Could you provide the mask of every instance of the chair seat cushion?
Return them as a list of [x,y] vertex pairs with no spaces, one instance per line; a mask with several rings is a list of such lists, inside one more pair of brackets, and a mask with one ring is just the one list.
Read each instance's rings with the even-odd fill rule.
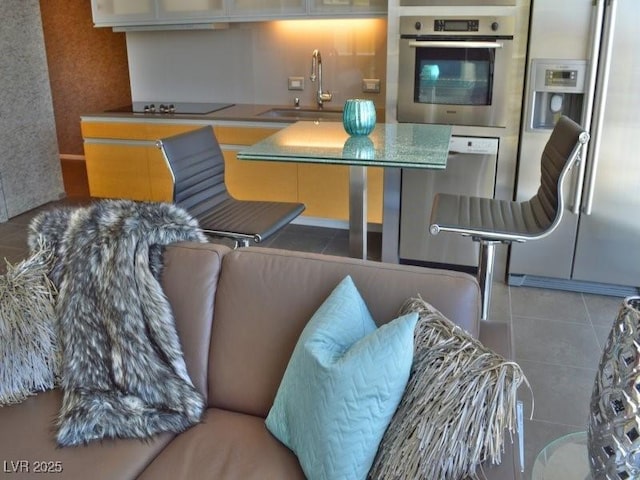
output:
[[304,476],[297,459],[293,453],[269,433],[264,424],[264,418],[220,409],[212,408],[206,411],[202,423],[181,434],[162,451],[139,478],[139,480],[155,480],[162,479],[181,480],[204,479],[244,480],[304,480]]
[[289,202],[251,201],[236,200],[232,198],[228,198],[204,214],[196,216],[203,230],[220,233],[227,232],[226,236],[233,236],[234,233],[243,236],[253,237],[256,242],[263,241],[271,235],[289,223],[305,209],[304,204]]
[[546,230],[552,221],[536,203],[528,201],[519,202],[477,197],[441,193],[436,195],[430,223],[434,231],[433,225],[437,227],[436,231],[451,231],[463,234],[498,240],[526,240],[534,237]]

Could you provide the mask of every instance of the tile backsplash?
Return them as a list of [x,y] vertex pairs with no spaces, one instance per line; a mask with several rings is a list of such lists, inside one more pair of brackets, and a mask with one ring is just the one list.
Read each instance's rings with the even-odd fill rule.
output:
[[[341,107],[345,99],[355,97],[372,99],[378,106],[384,107],[386,63],[386,19],[335,19],[331,20],[297,20],[232,24],[225,30],[138,32],[127,33],[127,43],[132,99],[136,101],[183,101],[276,104],[293,104],[294,98],[299,97],[301,105],[315,105],[315,93],[318,84],[310,82],[311,56],[314,49],[320,49],[323,62],[323,89],[333,93],[333,99],[327,106]],[[362,78],[381,80],[381,93],[362,93]],[[288,90],[288,77],[304,77],[304,91]]]

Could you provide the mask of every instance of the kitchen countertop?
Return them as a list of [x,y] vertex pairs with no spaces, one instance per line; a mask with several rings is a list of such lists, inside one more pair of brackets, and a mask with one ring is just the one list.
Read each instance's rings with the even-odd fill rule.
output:
[[[207,122],[212,121],[241,121],[275,123],[293,123],[301,119],[296,117],[276,116],[260,116],[270,110],[294,109],[293,105],[257,104],[234,104],[233,106],[207,114],[168,114],[136,113],[114,110],[80,115],[82,119],[115,119],[143,121],[158,121],[162,123],[166,123],[198,120]],[[319,110],[314,106],[300,106],[301,111],[314,110],[339,113],[342,109],[342,105],[336,104]],[[384,121],[384,109],[377,109],[378,121]],[[336,120],[336,118],[320,120],[327,121]],[[304,120],[311,120],[309,117]],[[337,117],[341,122],[341,117]]]

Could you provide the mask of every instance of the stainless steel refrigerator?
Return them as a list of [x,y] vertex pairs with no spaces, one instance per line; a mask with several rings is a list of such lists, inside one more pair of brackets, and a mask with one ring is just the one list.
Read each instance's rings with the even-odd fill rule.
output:
[[525,102],[519,152],[516,198],[522,200],[533,195],[539,184],[540,155],[558,115],[567,114],[580,122],[592,135],[579,168],[575,170],[571,185],[565,193],[572,204],[565,213],[560,228],[547,238],[513,246],[510,253],[508,283],[617,295],[637,293],[640,282],[640,0],[534,0],[532,6]]

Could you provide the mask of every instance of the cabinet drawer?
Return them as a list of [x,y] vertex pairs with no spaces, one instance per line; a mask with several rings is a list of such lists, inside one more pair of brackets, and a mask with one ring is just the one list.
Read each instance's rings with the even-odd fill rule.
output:
[[[343,220],[349,220],[349,167],[336,165],[310,164],[298,164],[298,178],[299,200],[306,205],[305,215],[309,216]],[[383,172],[382,168],[368,167],[367,172],[367,196],[368,222],[375,223],[382,223],[382,200]]]
[[225,183],[229,192],[233,197],[243,200],[259,200],[296,202],[298,198],[297,171],[297,164],[287,163],[238,160],[236,151],[226,149],[223,153],[225,160]]
[[112,139],[135,140],[156,140],[186,132],[202,127],[202,125],[184,124],[158,124],[136,123],[100,122],[90,122],[85,121],[81,122],[82,138],[97,138]]
[[236,145],[252,145],[257,142],[264,139],[280,130],[282,128],[256,127],[241,127],[219,126],[214,126],[214,131],[219,143],[221,144]]

